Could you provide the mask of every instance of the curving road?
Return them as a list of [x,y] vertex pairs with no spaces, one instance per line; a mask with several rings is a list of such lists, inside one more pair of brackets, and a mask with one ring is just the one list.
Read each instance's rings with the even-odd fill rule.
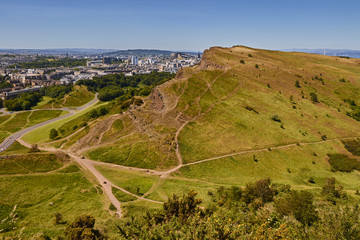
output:
[[[51,109],[54,110],[62,110],[71,112],[67,114],[38,124],[32,126],[24,129],[15,133],[11,135],[3,141],[0,145],[0,152],[4,151],[5,150],[11,146],[15,141],[27,133],[35,129],[53,122],[69,117],[75,114],[79,111],[83,110],[95,104],[99,101],[97,97],[97,93],[94,98],[94,99],[82,106],[78,107],[71,108]],[[33,110],[31,111],[35,111],[37,110]]]

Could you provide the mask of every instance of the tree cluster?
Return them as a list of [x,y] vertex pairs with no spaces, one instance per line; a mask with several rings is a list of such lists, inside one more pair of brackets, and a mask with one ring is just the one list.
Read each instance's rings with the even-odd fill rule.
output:
[[65,96],[65,94],[69,93],[73,88],[72,86],[60,85],[53,85],[55,86],[43,87],[40,91],[40,92],[43,96],[47,96],[53,98],[61,98]]
[[[99,93],[98,98],[102,101],[109,101],[122,96],[126,96],[129,100],[132,96],[137,95],[145,96],[150,94],[152,88],[157,85],[161,84],[170,79],[174,77],[174,75],[169,73],[163,73],[153,72],[149,74],[137,75],[128,77],[122,74],[111,74],[99,77],[94,77],[93,80],[81,80],[76,83],[79,85],[83,85],[87,86],[88,90]],[[139,86],[144,85],[141,87]]]
[[32,107],[38,105],[36,104],[42,100],[42,95],[38,92],[29,92],[27,93],[23,93],[21,94],[16,98],[9,99],[5,100],[4,106],[6,107],[8,111],[13,111],[30,110],[31,108]]
[[[70,58],[56,59],[48,59],[40,57],[40,58],[35,61],[19,63],[15,65],[18,65],[22,68],[26,69],[47,68],[68,67],[86,66],[87,59],[74,59]],[[9,68],[14,67],[16,66],[14,65],[10,66],[9,67]]]

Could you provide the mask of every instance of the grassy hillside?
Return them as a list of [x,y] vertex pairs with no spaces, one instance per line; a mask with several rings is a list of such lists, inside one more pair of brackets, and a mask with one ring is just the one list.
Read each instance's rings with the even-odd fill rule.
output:
[[77,107],[82,106],[93,99],[95,95],[91,92],[89,92],[85,86],[81,86],[75,85],[70,93],[66,94],[63,98],[50,98],[45,96],[43,101],[39,103],[37,107],[36,108],[44,109],[53,108],[75,107]]
[[[165,200],[173,193],[184,193],[192,189],[199,191],[202,198],[208,199],[207,191],[222,186],[240,185],[265,177],[271,177],[275,182],[289,184],[299,189],[309,189],[314,192],[318,192],[328,176],[333,176],[353,195],[360,187],[357,183],[360,177],[357,171],[349,173],[335,172],[329,161],[329,154],[339,153],[354,157],[345,147],[341,140],[359,137],[360,124],[357,117],[358,107],[360,103],[360,60],[299,53],[289,53],[254,49],[238,46],[231,48],[212,48],[206,51],[199,66],[182,70],[176,78],[156,88],[142,106],[132,106],[126,113],[106,119],[94,126],[92,133],[81,137],[76,148],[79,152],[94,160],[134,167],[161,170],[169,169],[170,176],[159,182],[154,182],[149,198],[161,201]],[[110,178],[119,170],[101,169],[102,173]],[[106,123],[107,129],[101,128]],[[177,171],[170,169],[178,167]]]
[[[212,200],[211,192],[217,192],[218,187],[244,187],[247,183],[270,177],[274,184],[290,184],[295,190],[306,190],[319,199],[319,206],[324,202],[323,186],[329,183],[328,178],[334,177],[340,190],[347,194],[349,202],[359,202],[360,178],[360,133],[360,59],[351,59],[300,53],[289,53],[255,49],[239,46],[231,48],[212,48],[204,53],[202,61],[198,66],[181,70],[174,79],[154,88],[149,97],[134,102],[125,113],[113,102],[108,104],[112,114],[98,118],[84,129],[80,128],[87,114],[99,104],[70,117],[43,127],[27,134],[22,139],[28,142],[63,149],[105,164],[93,166],[113,185],[112,192],[121,203],[125,220],[133,216],[144,214],[145,210],[156,210],[175,193],[182,195],[194,189],[203,201],[201,206],[206,207]],[[57,205],[59,212],[63,207],[71,217],[78,213],[78,209],[71,214],[65,204],[72,200],[99,218],[101,224],[109,220],[93,189],[78,172],[63,173],[59,171],[56,176],[58,181],[38,188],[43,189],[54,187],[62,194],[71,196]],[[49,131],[53,128],[64,131],[64,135],[58,141],[48,142]],[[19,185],[17,178],[0,187],[6,189]],[[54,193],[49,189],[43,192],[49,200]],[[13,205],[17,199],[10,199],[3,204]],[[268,210],[264,209],[263,219],[268,219]],[[74,201],[74,191],[82,196]],[[127,194],[117,188],[122,188],[131,193]],[[125,166],[116,169],[113,164]],[[67,185],[67,180],[77,183]],[[89,201],[93,201],[87,207],[83,206]],[[86,199],[80,194],[89,194]],[[7,190],[15,195],[19,192]],[[65,185],[59,177],[64,177]],[[53,228],[46,224],[42,227]]]

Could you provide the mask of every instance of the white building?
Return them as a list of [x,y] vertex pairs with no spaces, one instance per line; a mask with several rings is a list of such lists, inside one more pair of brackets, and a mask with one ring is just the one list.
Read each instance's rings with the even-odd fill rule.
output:
[[131,65],[138,65],[138,57],[136,56],[132,56],[131,59]]

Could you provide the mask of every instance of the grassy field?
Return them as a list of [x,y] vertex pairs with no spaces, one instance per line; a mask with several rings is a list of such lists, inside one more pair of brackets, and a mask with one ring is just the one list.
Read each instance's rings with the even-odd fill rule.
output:
[[74,173],[62,173],[34,176],[8,177],[0,177],[0,196],[1,194],[0,204],[8,205],[12,207],[16,204],[19,218],[16,224],[19,228],[15,232],[11,232],[0,234],[0,236],[7,236],[18,235],[21,230],[23,239],[29,239],[37,236],[42,232],[51,237],[63,235],[66,224],[54,225],[54,213],[61,213],[65,222],[71,222],[78,216],[85,214],[93,215],[97,220],[96,227],[102,229],[106,227],[110,232],[110,237],[115,231],[115,227],[114,222],[116,222],[105,209],[109,206],[104,203],[102,194],[87,180],[83,176],[79,171]]
[[155,176],[147,175],[143,173],[132,171],[101,166],[97,166],[96,169],[101,173],[109,180],[116,185],[132,193],[140,196],[143,195],[150,190],[150,188],[160,180],[159,177]]
[[4,151],[2,152],[0,152],[0,156],[5,155],[19,154],[23,154],[28,153],[30,149],[22,145],[17,141],[15,141],[11,146]]
[[[83,110],[67,118],[63,119],[57,121],[42,127],[35,129],[34,131],[30,132],[22,137],[23,140],[31,144],[36,143],[49,141],[49,133],[51,129],[58,129],[63,126],[67,126],[69,122],[73,121],[72,123],[76,122],[75,123],[84,118],[85,114],[94,109],[98,107],[106,105],[108,103],[102,103],[93,106],[89,108]],[[74,129],[70,128],[69,132],[66,134],[71,134],[73,131],[74,133],[76,129]]]
[[0,175],[26,174],[31,173],[36,173],[47,172],[55,170],[63,166],[65,160],[53,154],[44,154],[39,154],[16,155],[0,158]]
[[12,115],[7,115],[1,116],[0,123],[0,140],[2,137],[2,139],[10,133],[14,133],[24,128],[29,127],[48,120],[55,118],[67,113],[67,112],[59,110],[39,110],[35,111],[31,111],[16,113],[10,114]]

